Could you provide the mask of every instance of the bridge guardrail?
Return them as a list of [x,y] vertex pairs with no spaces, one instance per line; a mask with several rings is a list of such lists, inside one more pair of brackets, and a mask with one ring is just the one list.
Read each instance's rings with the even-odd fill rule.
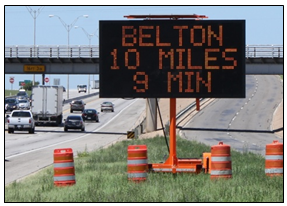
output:
[[[38,45],[34,47],[33,45],[15,45],[11,46],[7,45],[9,46],[5,46],[5,58],[31,58],[35,57],[36,58],[99,58],[99,46],[95,45],[90,46],[86,45],[74,45],[70,46],[62,45]],[[283,58],[284,51],[283,49],[283,45],[246,45],[245,54],[247,58]]]
[[246,58],[283,58],[284,56],[284,54],[283,45],[246,45]]
[[70,46],[68,47],[64,45],[38,45],[35,47],[32,45],[28,46],[22,45],[17,45],[15,46],[5,46],[5,58],[13,57],[14,58],[35,58],[88,58],[98,58],[99,56],[99,47],[97,46],[90,46],[82,45]]

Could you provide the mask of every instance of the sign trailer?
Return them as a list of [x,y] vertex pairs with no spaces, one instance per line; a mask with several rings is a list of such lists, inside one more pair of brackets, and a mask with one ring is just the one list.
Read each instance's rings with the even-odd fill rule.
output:
[[[170,172],[174,173],[181,172],[200,173],[202,166],[201,159],[177,158],[176,151],[176,98],[222,98],[245,98],[245,20],[196,20],[207,16],[193,15],[178,15],[174,16],[162,15],[134,15],[127,18],[169,18],[173,20],[151,20],[100,21],[100,83],[101,87],[99,97],[104,98],[170,98],[170,149],[169,156],[165,163],[155,164],[149,164],[149,169],[156,172]],[[190,18],[187,20],[174,20],[180,18]]]

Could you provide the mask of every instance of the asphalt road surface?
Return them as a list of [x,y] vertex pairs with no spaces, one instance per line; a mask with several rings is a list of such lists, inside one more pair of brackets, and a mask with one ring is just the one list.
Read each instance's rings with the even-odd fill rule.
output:
[[276,140],[283,143],[283,139],[278,138],[272,131],[271,124],[274,111],[282,100],[283,92],[282,84],[278,76],[268,75],[246,75],[246,98],[238,99],[217,99],[203,110],[196,114],[191,121],[182,128],[181,132],[183,137],[189,140],[195,140],[211,146],[216,145],[221,141],[225,144],[230,145],[230,148],[241,152],[254,152],[265,156],[265,150],[266,144],[269,144]]
[[[184,126],[181,131],[181,135],[189,140],[195,140],[211,146],[216,145],[220,141],[231,146],[231,148],[242,152],[250,151],[264,155],[266,144],[270,144],[274,140],[278,140],[283,143],[283,140],[275,136],[270,127],[274,111],[282,99],[283,93],[283,87],[278,76],[266,75],[262,76],[256,75],[246,75],[246,98],[238,99],[217,99],[194,116],[189,123]],[[135,99],[131,100],[117,99],[107,99],[115,104],[115,112],[99,113],[100,123],[90,122],[86,124],[86,132],[75,131],[64,132],[63,126],[56,127],[50,126],[36,126],[35,135],[17,131],[13,134],[9,134],[5,130],[5,185],[20,179],[52,164],[53,164],[53,153],[54,149],[63,148],[72,148],[75,156],[79,152],[95,150],[106,146],[120,140],[126,139],[126,132],[138,125],[137,121],[141,114],[145,109],[146,104],[145,99]],[[94,108],[100,111],[100,103],[106,99],[100,99],[96,94],[91,94],[89,98],[83,99],[87,103],[86,108]],[[64,107],[64,119],[69,113],[69,105],[67,102]],[[82,98],[87,95],[83,93],[78,94],[76,93],[71,93],[70,98],[74,98],[78,95]],[[79,111],[72,114],[81,114]]]
[[[99,115],[99,123],[93,122],[85,122],[85,132],[81,132],[80,130],[69,130],[68,132],[64,132],[63,126],[36,126],[35,130],[35,134],[30,134],[26,132],[17,131],[13,134],[9,134],[5,130],[5,185],[20,179],[52,164],[53,164],[53,155],[54,149],[65,148],[72,148],[75,157],[79,151],[80,152],[96,150],[123,139],[127,139],[126,133],[134,127],[138,118],[145,109],[146,104],[145,99],[133,99],[129,100],[119,99],[103,99],[98,97],[98,95],[94,95],[84,100],[86,104],[86,108],[93,108],[101,113]],[[112,101],[115,105],[115,112],[100,112],[100,109],[100,104],[104,101]],[[64,109],[64,120],[70,113],[69,104],[65,104]],[[81,112],[75,111],[73,114],[81,115]],[[82,99],[82,93],[80,95]]]

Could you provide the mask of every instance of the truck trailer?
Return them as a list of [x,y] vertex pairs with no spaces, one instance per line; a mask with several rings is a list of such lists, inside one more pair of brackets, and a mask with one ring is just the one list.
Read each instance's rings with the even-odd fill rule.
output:
[[43,124],[53,124],[60,125],[62,124],[63,112],[63,87],[61,86],[50,86],[42,85],[40,86],[33,86],[32,89],[32,96],[31,109],[35,123],[36,125]]
[[92,80],[90,81],[91,85],[90,83],[91,86],[91,89],[98,89],[99,87],[99,80]]

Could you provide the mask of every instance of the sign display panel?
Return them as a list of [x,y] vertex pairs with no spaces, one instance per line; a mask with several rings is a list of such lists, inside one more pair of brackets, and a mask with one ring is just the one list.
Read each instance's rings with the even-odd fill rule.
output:
[[245,98],[245,20],[139,20],[126,20],[124,21],[100,21],[100,97],[123,98],[188,98],[192,97],[201,98]]
[[26,72],[31,72],[36,73],[41,72],[39,73],[45,72],[45,65],[24,65],[23,71]]

